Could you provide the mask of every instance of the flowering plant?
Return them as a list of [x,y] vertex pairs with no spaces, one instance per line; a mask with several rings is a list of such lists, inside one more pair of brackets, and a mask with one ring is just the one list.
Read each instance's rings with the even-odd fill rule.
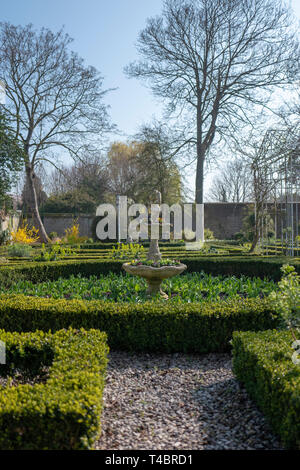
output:
[[79,229],[79,224],[78,219],[74,220],[74,221],[72,226],[66,229],[65,230],[65,234],[64,241],[71,244],[81,243],[86,241],[88,237],[80,236]]
[[15,231],[11,231],[11,235],[12,241],[16,243],[29,244],[37,242],[39,238],[38,232],[40,231],[33,226],[31,229],[24,221],[23,226],[22,226]]
[[178,266],[181,264],[179,260],[164,259],[158,260],[160,261],[148,260],[144,260],[142,261],[138,259],[135,259],[130,262],[130,265],[135,266],[147,266],[159,268],[165,266]]

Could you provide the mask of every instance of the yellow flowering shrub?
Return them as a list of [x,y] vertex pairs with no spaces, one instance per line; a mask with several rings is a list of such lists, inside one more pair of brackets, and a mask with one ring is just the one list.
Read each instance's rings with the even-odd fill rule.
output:
[[68,243],[74,244],[75,243],[79,243],[84,241],[88,238],[86,237],[80,237],[78,219],[76,219],[75,221],[74,219],[73,225],[65,230],[65,241]]
[[11,231],[12,242],[16,243],[29,244],[37,242],[39,240],[39,236],[38,234],[39,230],[34,227],[34,226],[31,228],[25,223],[15,231]]

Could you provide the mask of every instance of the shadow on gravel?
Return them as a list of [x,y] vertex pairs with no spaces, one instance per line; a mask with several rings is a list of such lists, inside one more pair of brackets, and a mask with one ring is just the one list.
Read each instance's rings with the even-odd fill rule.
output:
[[[272,432],[264,417],[250,398],[247,393],[233,377],[210,384],[201,386],[200,388],[194,391],[194,398],[197,402],[199,406],[199,418],[202,431],[206,436],[206,443],[203,447],[207,450],[217,449],[246,450],[262,449],[266,450],[275,449],[282,449],[279,439]],[[205,382],[205,373],[203,379]]]

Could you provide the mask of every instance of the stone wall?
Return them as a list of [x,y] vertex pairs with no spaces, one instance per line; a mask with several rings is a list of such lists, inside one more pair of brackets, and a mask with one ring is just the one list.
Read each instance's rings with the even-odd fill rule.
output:
[[236,233],[241,231],[244,217],[248,214],[248,210],[254,206],[250,203],[204,203],[204,227],[213,231],[215,238],[222,239],[231,239]]
[[90,238],[92,237],[92,224],[95,217],[94,215],[82,215],[74,217],[72,214],[49,214],[42,216],[42,219],[47,233],[56,232],[60,238],[65,234],[65,229],[70,228],[73,224],[75,220],[79,224],[79,228],[80,236],[86,236]]
[[[249,210],[253,210],[253,203],[204,203],[204,226],[212,231],[217,239],[231,239],[238,232],[242,231],[243,220]],[[42,217],[47,233],[57,232],[58,236],[63,236],[65,229],[72,226],[74,220],[78,220],[80,232],[81,236],[93,237],[93,227],[94,215],[81,215],[76,217],[71,214],[45,214]],[[298,215],[297,217],[294,209],[294,226],[300,222],[300,203],[298,206]],[[281,226],[280,215],[278,212],[277,223],[277,235],[280,236],[281,232]],[[272,206],[270,203],[270,213],[273,214]],[[283,203],[282,207],[283,213],[285,208]]]
[[[247,212],[247,208],[250,204],[215,203],[214,203],[205,203],[204,208],[204,227],[212,230],[215,236],[220,239],[231,238],[235,233],[240,231],[242,227],[242,221]],[[93,215],[81,215],[76,217],[71,214],[44,214],[42,218],[47,233],[56,232],[59,237],[63,236],[66,228],[71,227],[75,219],[79,224],[80,235],[82,236],[93,237],[92,227],[95,216]]]

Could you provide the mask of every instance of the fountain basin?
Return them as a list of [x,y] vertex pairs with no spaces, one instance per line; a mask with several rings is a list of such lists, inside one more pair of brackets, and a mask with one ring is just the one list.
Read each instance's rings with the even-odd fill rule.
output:
[[125,271],[130,274],[137,276],[143,277],[147,281],[148,287],[146,293],[151,296],[159,294],[163,297],[167,299],[168,295],[161,290],[161,284],[163,280],[180,274],[188,267],[181,263],[182,264],[171,266],[154,267],[150,266],[142,265],[135,266],[125,262],[122,266]]

